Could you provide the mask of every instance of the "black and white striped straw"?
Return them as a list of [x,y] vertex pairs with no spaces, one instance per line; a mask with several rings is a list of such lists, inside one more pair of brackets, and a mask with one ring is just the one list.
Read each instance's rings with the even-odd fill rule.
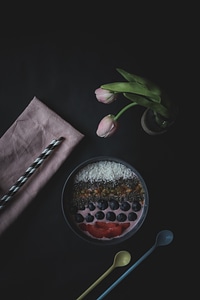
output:
[[11,198],[24,184],[38,168],[44,161],[53,151],[63,140],[65,138],[61,137],[58,139],[54,139],[44,150],[40,155],[25,172],[16,182],[9,190],[0,200],[0,211],[5,205]]

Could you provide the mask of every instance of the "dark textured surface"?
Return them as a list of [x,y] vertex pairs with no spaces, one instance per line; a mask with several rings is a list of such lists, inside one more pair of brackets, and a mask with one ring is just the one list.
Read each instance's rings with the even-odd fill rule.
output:
[[[187,92],[182,90],[183,80],[183,71],[188,63],[182,64],[182,33],[180,29],[179,41],[173,39],[180,28],[165,27],[160,31],[146,31],[146,36],[135,29],[134,39],[130,43],[127,39],[128,33],[123,29],[116,31],[113,23],[110,30],[96,33],[91,29],[69,29],[68,25],[55,27],[49,21],[41,27],[41,18],[35,17],[11,26],[8,20],[2,28],[0,54],[0,137],[4,133],[33,98],[37,97],[84,134],[85,138],[26,210],[0,239],[0,296],[2,300],[13,299],[43,299],[74,300],[100,276],[105,272],[112,263],[115,253],[120,250],[127,250],[131,252],[133,263],[139,258],[153,245],[157,232],[164,229],[173,230],[175,240],[168,246],[159,248],[104,299],[142,299],[146,297],[156,299],[171,299],[176,291],[187,295],[188,289],[183,282],[187,279],[183,275],[187,262],[182,257],[186,244],[183,240],[183,229],[189,220],[185,220],[184,200],[186,192],[184,171],[182,159],[184,155],[183,130],[185,133],[184,112]],[[141,229],[131,238],[120,245],[103,247],[92,245],[78,238],[66,225],[61,208],[61,193],[65,180],[74,167],[85,160],[98,155],[114,156],[131,164],[141,173],[149,189],[150,203],[148,215]],[[120,126],[115,135],[106,139],[97,137],[95,131],[101,118],[109,113],[116,114],[128,101],[124,99],[108,105],[100,104],[95,97],[94,90],[102,84],[122,80],[114,68],[122,68],[128,71],[148,78],[160,85],[176,100],[180,108],[179,118],[167,133],[157,136],[150,136],[142,130],[140,120],[144,110],[141,106],[130,109],[119,120]],[[129,267],[117,269],[85,298],[94,300]]]

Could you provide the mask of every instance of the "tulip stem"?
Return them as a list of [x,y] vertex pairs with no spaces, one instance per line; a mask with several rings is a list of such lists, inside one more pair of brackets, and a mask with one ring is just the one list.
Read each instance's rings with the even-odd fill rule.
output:
[[136,102],[132,102],[126,106],[118,112],[118,113],[114,118],[115,121],[127,110],[131,107],[137,105],[137,103]]

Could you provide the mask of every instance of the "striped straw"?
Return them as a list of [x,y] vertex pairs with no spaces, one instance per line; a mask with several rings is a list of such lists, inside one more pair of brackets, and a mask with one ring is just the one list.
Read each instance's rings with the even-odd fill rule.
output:
[[51,142],[44,150],[41,154],[32,164],[25,172],[9,190],[0,200],[0,211],[5,205],[11,198],[24,184],[33,174],[44,161],[53,151],[63,140],[65,138],[61,137],[58,139],[56,139]]

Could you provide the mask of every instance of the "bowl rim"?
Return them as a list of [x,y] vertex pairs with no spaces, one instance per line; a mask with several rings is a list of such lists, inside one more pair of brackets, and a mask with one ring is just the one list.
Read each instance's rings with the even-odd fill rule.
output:
[[[116,245],[121,243],[127,240],[131,237],[137,232],[144,222],[146,218],[148,212],[149,206],[149,194],[148,189],[146,183],[144,179],[138,170],[129,163],[122,159],[112,156],[108,156],[104,155],[102,156],[95,156],[85,160],[80,163],[70,172],[66,178],[62,189],[61,196],[61,207],[63,216],[65,221],[69,227],[75,235],[83,240],[96,245]],[[65,195],[66,190],[70,182],[79,171],[88,165],[97,162],[101,161],[112,161],[118,163],[120,163],[133,171],[140,181],[142,185],[144,192],[145,203],[143,208],[143,212],[138,222],[132,230],[121,237],[113,238],[109,240],[103,240],[90,237],[80,230],[77,229],[79,228],[72,223],[74,222],[70,222],[69,217],[70,213],[67,213],[65,207],[66,198]]]

